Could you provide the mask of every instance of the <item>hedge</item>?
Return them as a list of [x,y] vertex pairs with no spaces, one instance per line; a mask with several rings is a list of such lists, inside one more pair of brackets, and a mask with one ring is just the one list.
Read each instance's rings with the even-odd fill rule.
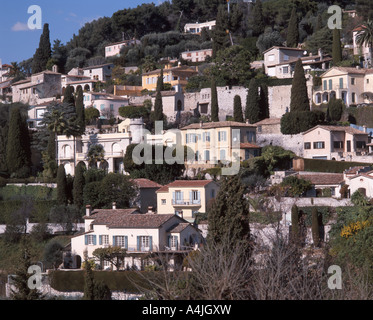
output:
[[0,189],[0,200],[13,200],[22,197],[29,197],[35,200],[56,200],[56,189],[43,186],[28,186],[26,185],[22,186],[8,185]]
[[[335,208],[333,208],[326,206],[316,206],[318,212],[322,217],[322,221],[324,225],[328,223],[331,217],[335,212]],[[306,215],[305,223],[307,227],[311,227],[312,223],[312,209],[316,207],[314,206],[310,206],[306,207],[299,207],[299,210],[304,212]]]
[[[136,294],[142,293],[139,287],[142,288],[151,289],[151,286],[146,279],[156,279],[157,275],[161,276],[163,273],[151,272],[125,271],[93,271],[94,279],[105,283],[109,287],[111,291],[119,291]],[[53,271],[49,274],[51,287],[56,290],[62,292],[84,292],[84,270],[79,271]]]
[[359,166],[372,166],[372,163],[351,162],[341,161],[330,160],[310,159],[303,159],[304,161],[304,171],[317,172],[339,173],[343,173],[346,170],[352,167]]

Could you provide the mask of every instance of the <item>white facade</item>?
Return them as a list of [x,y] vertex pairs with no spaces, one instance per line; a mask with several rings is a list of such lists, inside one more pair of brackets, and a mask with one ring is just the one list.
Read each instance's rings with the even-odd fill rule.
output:
[[195,22],[197,23],[189,23],[185,25],[184,30],[185,33],[192,33],[199,34],[201,33],[203,28],[205,28],[209,30],[212,30],[216,25],[216,20],[213,21],[212,21],[201,23]]
[[132,46],[137,44],[141,44],[141,41],[137,40],[128,40],[124,41],[111,44],[105,47],[105,56],[106,58],[115,56],[119,57],[121,52],[122,48],[129,46]]
[[213,50],[211,49],[203,49],[205,50],[188,51],[181,53],[181,56],[183,60],[194,62],[203,62],[205,61],[207,57],[212,57],[213,53]]
[[106,119],[111,117],[115,117],[115,118],[119,117],[119,107],[129,106],[129,99],[104,93],[84,92],[84,104],[85,108],[93,107],[100,111],[100,114],[103,119]]
[[88,76],[91,80],[102,81],[107,81],[111,79],[112,71],[113,67],[114,69],[114,64],[103,64],[105,65],[94,66],[83,68],[84,76]]

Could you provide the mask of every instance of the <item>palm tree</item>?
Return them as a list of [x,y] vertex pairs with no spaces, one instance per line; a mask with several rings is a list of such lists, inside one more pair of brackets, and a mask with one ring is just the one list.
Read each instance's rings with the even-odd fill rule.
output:
[[12,84],[18,81],[25,79],[26,77],[20,65],[16,62],[11,62],[11,66],[10,71],[7,77],[10,78],[12,78],[11,82]]
[[97,163],[103,163],[105,160],[105,151],[103,146],[101,145],[95,144],[97,145],[92,145],[89,150],[87,155],[87,159],[90,167],[97,167]]
[[368,19],[368,20],[365,24],[361,25],[362,30],[358,33],[356,38],[357,44],[361,46],[364,45],[368,46],[370,49],[370,63],[372,66],[373,60],[373,51],[372,53],[373,47],[373,21]]

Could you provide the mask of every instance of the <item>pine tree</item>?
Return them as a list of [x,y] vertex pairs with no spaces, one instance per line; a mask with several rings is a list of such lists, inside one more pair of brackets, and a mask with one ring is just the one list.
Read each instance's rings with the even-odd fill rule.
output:
[[234,121],[239,122],[244,122],[243,114],[242,110],[242,106],[241,97],[238,95],[237,94],[234,98]]
[[310,104],[308,96],[307,84],[301,59],[298,60],[295,66],[293,81],[292,82],[291,95],[290,112],[297,111],[310,111]]
[[233,247],[240,244],[246,247],[249,252],[250,248],[250,236],[249,213],[249,208],[248,203],[245,197],[245,188],[239,175],[235,175],[224,179],[219,192],[215,200],[208,213],[209,231],[207,241],[213,244],[218,244],[224,242]]
[[75,171],[75,175],[73,185],[73,198],[74,204],[77,208],[81,208],[83,207],[84,197],[84,193],[83,193],[85,182],[83,165],[79,163],[76,167]]
[[251,21],[250,26],[252,30],[252,36],[257,37],[263,33],[264,33],[265,27],[265,23],[263,13],[263,9],[262,5],[261,0],[257,0],[253,8],[251,16]]
[[58,167],[57,176],[57,201],[59,205],[67,205],[68,201],[67,188],[67,181],[65,169],[63,164],[62,164]]
[[297,13],[295,8],[293,8],[289,22],[289,24],[287,32],[287,47],[297,47],[298,45],[299,38],[298,21]]
[[255,79],[251,79],[248,92],[246,104],[245,115],[246,120],[249,120],[250,123],[253,124],[261,120],[260,100],[258,83]]
[[51,57],[52,53],[51,48],[50,37],[49,24],[44,24],[43,32],[40,38],[39,46],[34,55],[32,65],[32,70],[33,74],[41,72],[45,70],[46,70],[47,64]]
[[83,91],[81,86],[79,86],[77,90],[77,94],[75,104],[76,111],[77,117],[77,125],[81,134],[84,134],[85,130],[85,117],[84,98]]
[[163,69],[161,70],[161,74],[158,78],[156,94],[154,109],[154,121],[163,121],[164,119],[163,109],[162,92],[164,88],[163,75]]
[[213,57],[211,58],[216,58],[218,52],[222,49],[227,48],[230,44],[228,25],[228,21],[229,21],[227,12],[225,6],[220,5],[218,11],[216,20],[216,24],[215,28],[212,33],[213,45]]
[[312,210],[312,235],[314,246],[317,247],[320,245],[320,234],[319,217],[318,212],[316,207],[315,206]]
[[342,46],[340,37],[340,33],[339,29],[335,28],[334,30],[333,28],[333,40],[332,53],[333,63],[334,65],[338,65],[342,60]]
[[323,27],[322,15],[320,14],[318,14],[315,28],[315,32],[316,32],[320,31]]
[[219,122],[219,113],[218,96],[215,78],[212,78],[211,83],[211,120],[214,122]]
[[10,173],[18,175],[20,177],[29,173],[30,163],[31,165],[31,159],[30,142],[28,129],[27,124],[25,120],[22,116],[19,108],[14,108],[11,112],[9,124],[7,143],[6,154],[7,166]]

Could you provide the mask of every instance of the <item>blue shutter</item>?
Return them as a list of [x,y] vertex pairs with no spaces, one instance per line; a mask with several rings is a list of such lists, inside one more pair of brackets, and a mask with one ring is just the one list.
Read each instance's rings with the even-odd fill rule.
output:
[[150,251],[153,251],[153,238],[151,235],[149,238],[149,245]]
[[99,245],[102,245],[102,235],[99,235]]
[[125,249],[129,250],[128,249],[128,236],[125,236]]
[[140,251],[140,236],[137,236],[137,251]]
[[176,250],[178,250],[178,238],[177,236],[175,237],[176,239],[175,243],[176,241]]
[[176,201],[176,195],[174,191],[172,194],[173,203],[174,205],[176,203],[175,199]]
[[85,245],[88,245],[88,235],[85,235]]
[[184,194],[185,193],[181,192],[181,198],[182,204],[184,201]]
[[201,201],[201,192],[199,190],[198,195],[198,201]]
[[194,192],[190,191],[190,200],[189,198],[190,203],[193,203],[193,199],[194,201],[193,197],[193,193]]
[[167,239],[168,239],[167,241],[167,245],[170,249],[171,247],[171,236],[168,236]]
[[116,238],[117,237],[113,236],[113,246],[116,246]]
[[95,234],[93,237],[93,245],[97,245],[97,237]]

